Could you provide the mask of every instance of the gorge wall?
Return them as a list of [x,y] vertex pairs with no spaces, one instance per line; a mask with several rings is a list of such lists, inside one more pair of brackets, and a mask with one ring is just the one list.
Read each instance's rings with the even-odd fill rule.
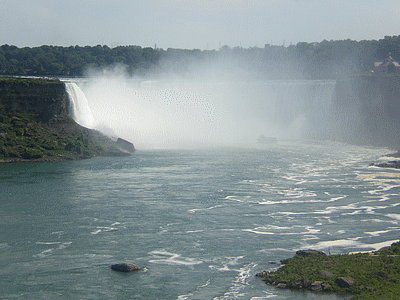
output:
[[336,122],[341,138],[354,143],[358,143],[389,147],[397,149],[400,147],[400,76],[356,76],[337,80],[335,91],[335,114]]
[[14,78],[4,78],[0,79],[0,104],[8,111],[13,113],[22,112],[30,112],[36,114],[39,121],[46,123],[66,122],[68,118],[68,96],[63,82],[58,80],[52,80],[40,78],[35,79],[27,78]]

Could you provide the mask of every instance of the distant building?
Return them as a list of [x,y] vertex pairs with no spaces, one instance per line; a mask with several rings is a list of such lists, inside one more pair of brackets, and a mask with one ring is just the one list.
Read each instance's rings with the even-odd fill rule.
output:
[[394,60],[391,56],[391,53],[389,53],[387,58],[382,62],[376,62],[374,63],[375,69],[375,73],[380,74],[385,74],[400,73],[400,64]]

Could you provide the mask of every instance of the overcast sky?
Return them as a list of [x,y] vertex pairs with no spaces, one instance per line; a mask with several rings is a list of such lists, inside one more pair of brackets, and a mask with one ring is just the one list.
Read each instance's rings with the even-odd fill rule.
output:
[[77,45],[81,46],[103,44],[113,47],[120,45],[137,45],[145,47],[175,48],[190,49],[217,49],[221,46],[264,47],[265,44],[282,45],[296,44],[300,42],[319,42],[323,40],[340,40],[344,39],[363,40],[381,39],[386,35],[400,35],[400,9],[398,0],[0,0],[0,45],[7,44],[21,47],[28,46],[53,45],[64,46]]

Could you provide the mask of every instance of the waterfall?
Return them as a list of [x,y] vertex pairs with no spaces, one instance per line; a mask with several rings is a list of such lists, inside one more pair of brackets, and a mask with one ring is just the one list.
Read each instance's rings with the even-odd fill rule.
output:
[[77,84],[72,82],[65,82],[66,90],[68,94],[69,98],[69,115],[79,124],[85,127],[89,128],[93,128],[94,124],[94,118],[93,116],[87,100],[84,94]]
[[263,107],[262,113],[264,118],[281,128],[284,135],[286,134],[292,137],[303,138],[323,138],[332,133],[330,131],[332,119],[332,109],[334,105],[334,99],[335,81],[313,80],[299,80],[295,81],[271,81],[264,84],[264,97],[260,97],[262,103],[259,107]]
[[161,79],[157,80],[145,80],[116,77],[93,77],[85,86],[85,94],[90,99],[91,107],[97,125],[112,129],[114,134],[129,140],[134,140],[139,147],[176,147],[213,145],[247,145],[256,142],[260,135],[282,139],[317,138],[331,138],[332,122],[332,109],[336,81],[311,80],[283,81],[237,81]]

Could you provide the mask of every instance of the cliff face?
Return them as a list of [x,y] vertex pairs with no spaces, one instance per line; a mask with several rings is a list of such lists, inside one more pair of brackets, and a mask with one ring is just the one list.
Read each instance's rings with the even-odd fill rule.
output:
[[337,81],[336,87],[335,104],[337,121],[342,129],[342,134],[349,141],[396,148],[400,147],[400,76],[358,76]]
[[126,156],[134,152],[134,146],[130,143],[117,143],[97,131],[82,127],[73,121],[68,115],[69,100],[64,83],[58,80],[0,77],[0,161],[24,161],[28,160],[47,161],[86,158],[97,156]]
[[0,104],[9,112],[15,113],[20,112],[30,112],[36,114],[39,121],[46,123],[66,122],[68,118],[67,104],[68,106],[68,96],[65,89],[65,84],[58,80],[36,79],[6,78],[0,78]]

